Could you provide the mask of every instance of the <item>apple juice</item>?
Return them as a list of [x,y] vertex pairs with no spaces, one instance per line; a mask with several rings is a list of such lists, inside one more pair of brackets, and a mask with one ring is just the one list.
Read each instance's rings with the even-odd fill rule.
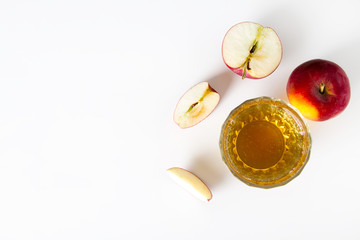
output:
[[265,169],[275,165],[281,158],[284,152],[285,148],[285,142],[284,137],[280,129],[276,125],[266,121],[252,121],[236,132],[235,136],[233,140],[235,142],[233,152],[239,160],[243,162],[249,166],[258,169]]
[[311,138],[307,127],[300,114],[292,107],[281,100],[266,97],[262,97],[245,102],[231,112],[228,118],[223,125],[222,132],[220,139],[220,146],[223,159],[231,171],[235,176],[249,185],[268,188],[285,184],[298,175],[308,160],[311,144]]

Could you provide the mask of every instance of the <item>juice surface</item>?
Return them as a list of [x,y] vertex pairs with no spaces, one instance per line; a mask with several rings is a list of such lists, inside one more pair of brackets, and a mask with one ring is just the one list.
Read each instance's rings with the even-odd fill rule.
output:
[[237,152],[244,163],[251,167],[258,169],[263,169],[268,168],[276,164],[281,158],[283,154],[284,150],[284,138],[281,131],[274,124],[264,121],[254,121],[244,127],[239,133],[236,143]]

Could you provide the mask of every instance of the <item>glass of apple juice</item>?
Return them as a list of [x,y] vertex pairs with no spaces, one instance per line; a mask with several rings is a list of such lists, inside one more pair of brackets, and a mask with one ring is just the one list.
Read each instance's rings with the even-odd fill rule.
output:
[[262,188],[270,188],[283,185],[287,183],[299,175],[306,164],[309,158],[311,146],[311,138],[308,127],[299,111],[282,100],[268,97],[260,97],[254,99],[248,100],[237,107],[231,112],[222,126],[220,140],[220,149],[223,160],[234,176],[249,185]]

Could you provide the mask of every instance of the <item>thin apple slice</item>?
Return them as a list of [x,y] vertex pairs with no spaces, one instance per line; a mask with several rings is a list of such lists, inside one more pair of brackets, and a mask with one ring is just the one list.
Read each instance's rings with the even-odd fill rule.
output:
[[233,26],[226,34],[223,41],[222,50],[223,59],[225,63],[230,69],[244,78],[246,77],[256,79],[263,78],[271,74],[279,65],[282,57],[282,47],[280,39],[274,30],[268,27],[264,27],[259,24],[251,22],[243,22]]
[[212,194],[210,190],[204,182],[198,177],[194,174],[182,168],[176,167],[174,167],[167,170],[167,171],[170,177],[176,182],[196,197],[204,201],[210,201],[212,198]]
[[174,121],[182,128],[186,128],[191,127],[197,124],[203,120],[214,110],[218,103],[220,99],[220,95],[210,86],[208,82],[201,82],[196,85],[190,89],[182,96],[177,105],[174,112]]

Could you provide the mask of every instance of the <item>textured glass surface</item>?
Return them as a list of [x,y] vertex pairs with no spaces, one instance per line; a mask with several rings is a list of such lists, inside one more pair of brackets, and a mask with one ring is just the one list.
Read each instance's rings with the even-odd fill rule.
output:
[[[309,130],[300,113],[293,107],[281,100],[267,97],[262,97],[246,101],[234,109],[229,115],[222,127],[220,139],[220,150],[224,161],[235,177],[252,186],[267,188],[283,185],[291,180],[299,174],[307,162],[310,154],[311,140]],[[263,125],[270,125],[278,130],[281,140],[273,146],[270,144],[268,149],[264,152],[271,156],[279,156],[279,160],[269,159],[270,163],[261,164],[261,162],[251,164],[248,159],[243,159],[253,151],[261,151],[264,147],[259,145],[256,149],[257,144],[256,139],[254,144],[247,144],[254,149],[246,149],[247,145],[240,141],[241,131],[252,125],[252,126]],[[260,136],[253,136],[259,140],[263,140]],[[254,152],[254,156],[262,156],[255,152]],[[243,149],[243,152],[238,153],[238,151]],[[250,135],[248,140],[252,140]],[[263,161],[267,161],[266,156]],[[240,142],[244,145],[239,146]]]

